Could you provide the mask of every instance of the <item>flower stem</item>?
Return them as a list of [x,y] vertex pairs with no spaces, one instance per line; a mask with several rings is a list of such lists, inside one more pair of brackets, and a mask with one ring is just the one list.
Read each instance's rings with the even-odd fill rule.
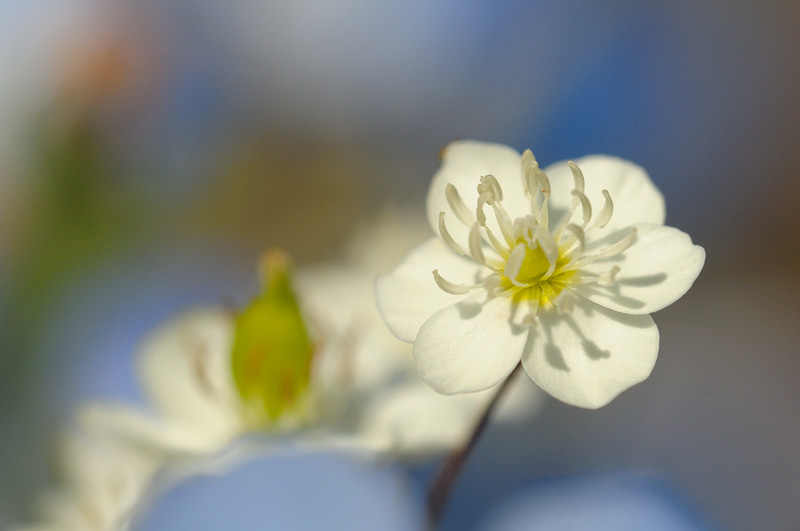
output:
[[504,381],[497,390],[495,395],[489,403],[474,430],[469,440],[460,448],[452,452],[438,472],[431,487],[427,500],[427,507],[428,517],[431,529],[436,529],[439,525],[451,491],[465,463],[487,426],[492,413],[507,388],[509,383],[521,369],[521,362]]

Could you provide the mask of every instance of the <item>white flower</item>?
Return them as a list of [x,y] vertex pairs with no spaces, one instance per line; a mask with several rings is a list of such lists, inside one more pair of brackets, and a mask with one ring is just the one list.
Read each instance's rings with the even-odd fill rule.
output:
[[[306,398],[271,418],[262,410],[254,410],[236,385],[235,370],[246,365],[235,361],[235,337],[242,318],[224,308],[207,307],[190,310],[170,320],[145,339],[138,357],[139,374],[145,396],[153,407],[149,414],[127,405],[97,404],[81,409],[81,424],[98,437],[121,440],[148,453],[160,453],[166,465],[198,458],[210,460],[248,433],[261,434],[248,440],[258,452],[289,437],[297,437],[312,446],[332,446],[361,452],[388,453],[414,459],[452,448],[465,440],[493,393],[488,392],[459,397],[441,396],[419,379],[410,346],[392,336],[382,324],[375,307],[372,286],[374,259],[366,268],[350,265],[328,265],[299,271],[294,283],[304,322],[308,324],[313,340]],[[510,420],[531,413],[539,403],[536,389],[522,380],[513,390],[499,416]],[[287,328],[266,320],[262,328],[273,327],[279,337],[284,335]],[[396,231],[395,223],[386,228]]]
[[394,270],[376,280],[377,305],[390,329],[399,338],[413,343],[420,376],[437,391],[445,394],[474,392],[492,387],[506,378],[520,361],[533,382],[561,401],[585,408],[600,408],[626,389],[648,378],[657,358],[659,333],[649,313],[662,309],[684,295],[703,267],[705,252],[683,232],[663,225],[665,215],[664,200],[641,167],[619,158],[594,155],[541,170],[529,149],[522,155],[503,145],[461,141],[449,144],[429,190],[427,202],[428,222],[442,237],[432,237],[411,251]]
[[39,499],[37,505],[39,521],[34,524],[14,527],[17,531],[40,529],[87,531],[99,531],[127,529],[133,510],[144,498],[149,483],[159,464],[153,457],[132,447],[109,440],[99,440],[83,430],[74,427],[63,433],[59,440],[58,455],[59,475],[62,483],[43,494]]

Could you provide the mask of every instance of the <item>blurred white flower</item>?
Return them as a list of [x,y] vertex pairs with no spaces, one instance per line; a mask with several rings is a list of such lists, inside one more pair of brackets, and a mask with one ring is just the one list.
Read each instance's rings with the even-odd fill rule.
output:
[[50,529],[84,531],[96,531],[126,529],[134,510],[141,502],[147,491],[149,483],[159,464],[153,456],[124,444],[116,444],[110,440],[99,440],[82,430],[72,428],[61,435],[57,454],[61,484],[44,493],[37,502],[38,523],[15,527],[16,531]]
[[[379,278],[376,284],[378,306],[391,331],[399,338],[413,343],[421,377],[442,394],[482,391],[503,381],[520,361],[533,381],[550,394],[566,403],[587,408],[602,407],[623,391],[648,377],[657,358],[659,334],[649,314],[670,304],[687,292],[702,268],[706,253],[683,232],[663,225],[665,210],[662,196],[641,167],[622,159],[596,155],[541,170],[529,149],[522,155],[507,146],[466,141],[451,143],[444,152],[442,166],[433,179],[427,199],[428,222],[442,237],[433,237],[416,247],[392,272]],[[485,215],[486,206],[494,215]]]
[[[95,403],[84,405],[78,413],[79,425],[94,441],[136,453],[145,465],[137,479],[138,504],[190,474],[226,472],[235,463],[291,445],[312,449],[333,448],[364,456],[394,456],[415,460],[455,447],[467,439],[481,413],[494,394],[490,391],[455,397],[438,394],[419,379],[410,346],[392,336],[380,320],[374,303],[373,282],[375,268],[384,266],[375,255],[363,261],[364,265],[332,264],[299,271],[290,285],[285,262],[272,258],[268,261],[266,291],[239,313],[218,307],[198,308],[177,316],[146,337],[138,357],[138,372],[143,390],[151,406],[147,412],[127,404]],[[538,390],[522,378],[501,404],[498,418],[507,420],[529,415],[538,406]],[[398,231],[395,217],[364,233],[368,239]],[[126,521],[136,501],[116,506],[118,522]],[[281,292],[279,306],[267,308],[264,301]],[[386,238],[387,254],[397,253],[390,238]]]

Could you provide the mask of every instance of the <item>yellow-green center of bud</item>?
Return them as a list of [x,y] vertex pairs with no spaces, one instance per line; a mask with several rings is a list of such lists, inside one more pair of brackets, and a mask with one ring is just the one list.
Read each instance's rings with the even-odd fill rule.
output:
[[255,423],[265,425],[287,413],[302,413],[307,404],[313,349],[291,282],[291,267],[288,257],[280,251],[269,251],[262,259],[263,289],[237,317],[232,354],[232,370],[237,389],[247,409],[247,415],[252,416]]

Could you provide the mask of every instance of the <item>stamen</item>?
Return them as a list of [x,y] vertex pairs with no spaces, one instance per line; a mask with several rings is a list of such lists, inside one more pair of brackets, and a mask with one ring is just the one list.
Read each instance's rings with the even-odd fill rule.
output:
[[599,228],[603,228],[610,220],[612,216],[613,212],[613,202],[608,191],[609,190],[602,190],[602,193],[605,199],[605,201],[600,213],[595,220],[593,227]]
[[479,264],[486,265],[486,260],[482,248],[482,239],[479,225],[475,223],[469,233],[469,248],[471,257]]
[[456,253],[461,255],[468,256],[468,253],[455,241],[447,230],[444,221],[445,212],[439,212],[439,229],[441,237],[444,242],[450,249]]
[[572,172],[575,185],[574,188],[583,194],[585,185],[585,180],[581,170],[574,162],[568,160],[567,164],[571,171]]
[[602,273],[598,276],[597,283],[602,286],[608,287],[612,286],[615,282],[616,276],[620,271],[620,267],[615,265],[609,271]]
[[522,239],[531,247],[535,247],[535,233],[538,226],[534,218],[530,215],[515,219],[513,225],[513,235],[515,241]]
[[523,174],[523,182],[526,191],[531,197],[535,197],[537,188],[536,183],[535,175],[539,167],[538,162],[533,157],[531,150],[526,150],[526,153],[530,153],[531,157],[529,161],[525,162],[525,156],[523,153],[523,162],[522,166]]
[[530,194],[532,190],[527,187],[527,183],[526,176],[528,172],[528,167],[537,164],[534,155],[530,149],[526,149],[523,153],[521,159],[521,170],[523,183],[527,192]]
[[482,226],[484,226],[486,222],[486,216],[483,210],[484,205],[491,202],[491,198],[488,192],[479,195],[476,210],[476,216],[478,223]]
[[512,250],[507,260],[503,274],[516,286],[521,287],[525,287],[526,285],[519,282],[517,279],[525,257],[527,247],[525,243],[519,243]]
[[[484,194],[479,197],[476,213],[479,225],[483,228],[490,243],[500,255],[504,257],[508,254],[509,250],[495,237],[493,233],[486,224],[486,217],[483,211],[483,207],[487,202],[486,198],[487,194]],[[513,242],[509,242],[509,246],[513,245]]]
[[541,207],[539,207],[540,212],[539,219],[539,224],[546,229],[549,225],[548,202],[551,191],[550,181],[544,172],[538,169],[535,173],[537,185],[543,196]]
[[493,175],[485,175],[480,178],[481,184],[478,185],[478,191],[480,195],[488,191],[491,192],[493,201],[502,201],[503,197],[503,193],[499,183]]
[[585,234],[581,227],[577,225],[573,224],[568,224],[565,230],[569,230],[577,241],[579,245],[579,250],[575,253],[574,257],[579,257],[583,253],[585,249]]
[[455,295],[463,295],[469,293],[470,290],[479,286],[470,286],[462,284],[457,284],[446,280],[439,274],[438,269],[433,271],[433,275],[438,287],[447,293]]
[[509,247],[514,245],[515,241],[512,234],[512,223],[510,218],[501,203],[503,195],[502,190],[499,183],[495,177],[491,175],[486,175],[481,177],[477,189],[479,196],[478,204],[476,212],[476,216],[480,225],[485,227],[486,221],[486,217],[482,207],[486,204],[491,205],[495,214],[497,221],[505,240]]
[[515,244],[516,241],[513,236],[513,229],[512,222],[508,214],[499,202],[494,202],[492,206],[494,210],[497,221],[503,235],[509,247]]
[[576,188],[572,190],[572,195],[578,198],[580,202],[582,208],[583,222],[583,228],[587,225],[591,219],[592,215],[592,208],[590,202],[584,193]]
[[549,232],[545,228],[540,226],[536,231],[536,240],[541,248],[550,265],[546,273],[542,276],[542,280],[548,279],[553,273],[555,269],[558,256],[558,249],[556,244]]
[[616,256],[628,249],[635,241],[637,234],[637,230],[634,226],[626,237],[602,250],[598,255],[605,258]]
[[475,221],[470,211],[462,199],[457,189],[452,184],[447,183],[445,193],[446,199],[449,205],[458,219],[467,226],[471,226]]
[[637,233],[636,228],[632,228],[629,234],[617,242],[609,246],[602,250],[598,254],[586,257],[573,263],[569,268],[570,269],[580,268],[602,258],[607,258],[619,255],[630,247],[635,241]]

